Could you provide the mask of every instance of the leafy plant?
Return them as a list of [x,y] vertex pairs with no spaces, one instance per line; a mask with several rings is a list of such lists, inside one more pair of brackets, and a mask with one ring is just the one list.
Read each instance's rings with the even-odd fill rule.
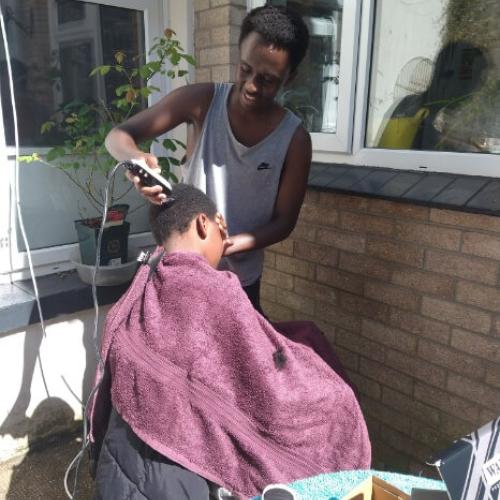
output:
[[[27,164],[36,161],[58,168],[81,190],[92,207],[100,214],[104,206],[103,180],[107,180],[116,161],[107,151],[104,145],[105,137],[113,127],[125,121],[143,107],[149,96],[161,90],[150,83],[157,74],[170,79],[184,77],[189,71],[180,67],[182,63],[195,64],[193,57],[186,53],[176,38],[174,30],[166,29],[161,37],[156,39],[149,53],[150,59],[147,63],[143,54],[132,57],[132,64],[128,66],[129,56],[121,50],[114,53],[114,64],[97,66],[91,71],[89,78],[112,76],[119,83],[114,87],[115,99],[108,103],[101,99],[91,103],[72,101],[66,104],[48,121],[43,124],[41,130],[42,134],[55,133],[62,138],[61,143],[49,150],[44,158],[38,153],[18,158]],[[185,144],[179,140],[166,138],[162,140],[147,141],[140,144],[141,149],[149,151],[153,142],[160,142],[167,153],[158,159],[164,177],[178,183],[178,181],[171,168],[182,164],[185,158],[179,158],[185,151]],[[129,182],[120,188],[113,177],[109,203],[113,205],[122,199],[133,187]]]

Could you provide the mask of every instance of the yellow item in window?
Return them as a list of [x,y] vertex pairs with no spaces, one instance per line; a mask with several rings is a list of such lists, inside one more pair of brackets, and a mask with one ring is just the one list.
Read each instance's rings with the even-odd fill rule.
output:
[[420,126],[423,121],[429,114],[429,109],[421,107],[413,116],[407,116],[391,117],[388,121],[377,145],[378,148],[399,149],[411,149],[416,135]]

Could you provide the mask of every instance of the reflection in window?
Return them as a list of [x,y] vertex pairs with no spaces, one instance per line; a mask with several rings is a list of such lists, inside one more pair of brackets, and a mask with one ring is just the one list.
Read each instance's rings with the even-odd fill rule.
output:
[[[40,134],[41,126],[63,105],[72,101],[90,102],[99,99],[109,102],[116,97],[113,91],[117,84],[111,75],[89,78],[89,72],[94,66],[113,63],[113,54],[119,50],[133,56],[145,53],[143,14],[139,11],[73,0],[42,0],[35,2],[12,0],[0,0],[5,19],[10,51],[18,119],[20,146],[53,146],[61,140],[54,134]],[[5,55],[3,46],[0,50],[0,78],[2,105],[7,144],[13,145],[14,141],[13,118],[9,94]],[[125,63],[138,65],[142,63],[129,57]]]
[[310,132],[336,133],[337,127],[338,92],[342,14],[342,0],[320,0],[313,2],[308,2],[301,0],[294,0],[286,1],[276,0],[268,3],[276,5],[287,5],[302,15],[308,27],[310,35],[310,41],[307,53],[303,61],[298,68],[298,76],[285,89],[280,98],[281,103],[300,117]]
[[417,1],[397,0],[377,1],[366,142],[368,147],[440,151],[500,153],[500,34],[498,23],[492,21],[500,16],[500,3],[495,0],[477,0],[465,9],[462,0],[421,0]]

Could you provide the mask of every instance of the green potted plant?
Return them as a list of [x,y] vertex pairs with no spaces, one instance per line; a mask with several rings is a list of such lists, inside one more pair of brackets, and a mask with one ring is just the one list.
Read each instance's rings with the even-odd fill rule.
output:
[[[105,193],[103,187],[109,182],[108,214],[102,240],[100,265],[126,263],[130,224],[126,220],[127,214],[141,207],[142,203],[131,210],[123,202],[123,198],[133,187],[130,183],[110,178],[110,174],[117,161],[109,155],[104,145],[105,137],[111,129],[145,107],[150,96],[161,91],[151,83],[155,75],[171,79],[185,76],[189,72],[184,65],[194,65],[194,59],[184,51],[173,30],[166,29],[161,37],[156,40],[149,52],[149,59],[146,63],[144,54],[131,56],[122,51],[114,53],[114,64],[97,66],[91,71],[89,78],[113,76],[115,99],[110,102],[98,101],[87,103],[72,101],[65,104],[50,120],[43,124],[41,132],[57,137],[57,145],[51,148],[45,156],[36,153],[18,158],[23,162],[40,162],[59,169],[81,192],[94,213],[88,215],[79,204],[81,219],[74,222],[80,245],[81,263],[92,265],[95,261],[97,236],[105,203]],[[173,182],[178,182],[171,168],[182,164],[185,146],[180,140],[167,138],[159,141],[166,154],[159,157],[162,175]],[[153,140],[139,145],[146,151],[150,150]]]

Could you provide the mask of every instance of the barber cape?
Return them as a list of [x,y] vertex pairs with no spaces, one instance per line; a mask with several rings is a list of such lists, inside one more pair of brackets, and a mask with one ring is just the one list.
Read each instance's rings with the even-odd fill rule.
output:
[[144,442],[163,455],[207,479],[247,498],[257,494],[269,483],[283,483],[326,472],[370,467],[370,445],[364,418],[352,389],[339,374],[339,365],[322,333],[310,322],[294,322],[272,325],[254,309],[234,273],[214,270],[199,254],[173,253],[162,257],[153,273],[147,265],[141,267],[128,291],[111,309],[106,320],[102,344],[102,353],[105,369],[90,410],[90,441],[98,447],[104,436],[111,405]]

